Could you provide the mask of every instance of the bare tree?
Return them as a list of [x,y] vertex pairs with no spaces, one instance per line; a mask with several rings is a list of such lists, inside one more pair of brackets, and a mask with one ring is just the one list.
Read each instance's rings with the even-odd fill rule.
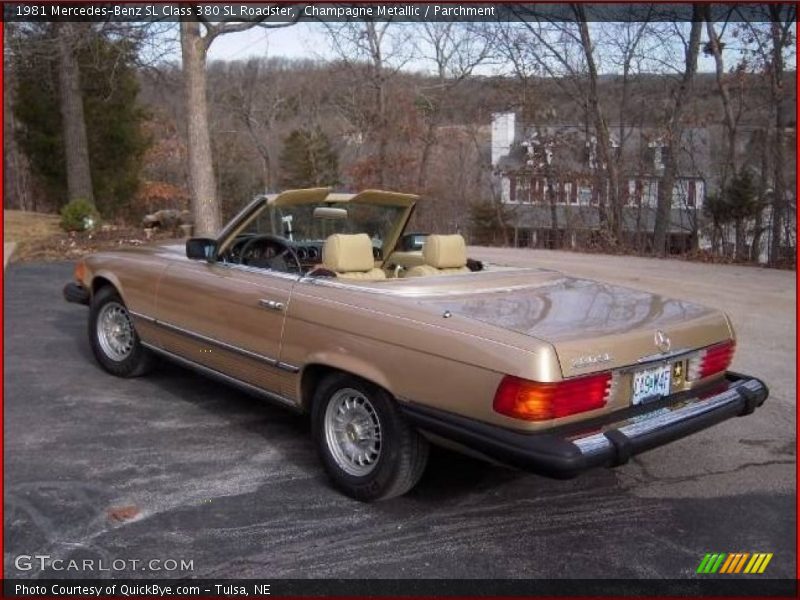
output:
[[271,68],[266,61],[259,59],[252,59],[241,65],[237,63],[233,67],[232,80],[227,84],[230,89],[225,96],[227,106],[244,127],[245,132],[255,148],[261,160],[263,188],[271,192],[275,181],[273,151],[269,142],[277,121],[286,109],[289,99],[285,90],[284,82],[278,81],[280,76],[277,69]]
[[598,141],[598,151],[609,183],[610,226],[611,232],[618,243],[622,237],[622,206],[619,181],[618,165],[616,159],[612,154],[612,145],[608,126],[598,92],[598,73],[594,57],[594,48],[590,35],[583,5],[574,3],[573,8],[578,21],[581,46],[583,50],[586,62],[588,75],[588,103]]
[[617,23],[608,23],[600,31],[600,42],[606,61],[614,66],[619,75],[622,87],[620,100],[616,112],[618,123],[618,129],[620,156],[624,156],[624,148],[628,138],[630,130],[629,126],[631,122],[629,111],[634,80],[642,71],[642,65],[646,60],[647,54],[654,51],[651,44],[653,24],[649,20],[649,13],[644,21],[628,21]]
[[773,180],[769,259],[769,264],[778,264],[783,258],[781,240],[786,237],[785,229],[790,221],[785,213],[787,208],[786,157],[786,138],[787,116],[784,104],[786,96],[785,81],[786,55],[795,43],[793,30],[796,17],[796,5],[772,3],[758,7],[764,14],[763,22],[758,22],[748,15],[743,20],[743,29],[752,48],[745,49],[748,57],[753,59],[757,68],[766,76],[769,82],[769,100],[772,122],[771,126],[772,136],[767,133],[766,138],[771,139]]
[[[375,149],[375,178],[377,187],[383,187],[385,183],[389,149],[388,98],[390,80],[408,62],[410,46],[401,28],[390,20],[380,23],[370,19],[359,22],[326,23],[332,46],[346,68],[357,78],[362,79],[368,88],[370,97],[368,105],[362,105],[357,96],[351,96],[349,110],[357,114],[357,118],[366,129],[366,136]],[[394,38],[391,34],[394,28],[402,33]]]
[[[595,50],[583,5],[574,4],[570,7],[575,17],[575,22],[554,20],[550,17],[528,12],[528,7],[520,10],[527,12],[518,27],[525,31],[525,35],[501,36],[505,41],[505,52],[520,57],[513,62],[516,71],[525,58],[536,63],[540,73],[552,79],[557,85],[591,121],[596,136],[599,159],[596,169],[596,187],[599,192],[598,204],[601,226],[610,230],[611,236],[616,241],[621,240],[622,222],[622,211],[618,167],[613,151],[608,125],[598,90],[599,74],[595,58]],[[530,46],[525,51],[520,51],[519,46],[526,43]]]
[[[621,90],[619,102],[616,108],[616,116],[617,122],[615,147],[611,149],[610,161],[615,162],[618,183],[616,195],[620,234],[624,228],[623,207],[628,197],[626,176],[641,171],[641,155],[637,158],[630,157],[627,152],[629,139],[637,126],[641,127],[642,115],[640,111],[637,117],[632,100],[637,86],[641,88],[640,75],[647,70],[648,57],[657,52],[657,25],[651,21],[652,9],[643,15],[635,7],[630,6],[631,13],[636,10],[636,18],[644,20],[638,21],[630,20],[617,23],[608,23],[599,31],[598,52],[602,54],[604,61],[611,65],[618,74],[618,79]],[[639,229],[641,225],[641,203],[637,201],[636,228],[632,243],[641,246],[642,237]],[[609,107],[613,115],[613,108]]]
[[681,132],[681,120],[692,92],[697,65],[702,24],[701,20],[703,8],[695,3],[692,8],[692,20],[688,40],[684,40],[684,53],[685,57],[683,72],[677,88],[673,91],[671,104],[669,108],[665,126],[664,139],[667,151],[664,157],[664,171],[659,185],[653,237],[653,252],[658,255],[663,255],[666,251],[674,184],[677,171],[677,150],[680,144]]
[[775,118],[775,158],[774,162],[775,178],[771,243],[769,260],[773,264],[778,263],[782,258],[781,244],[782,228],[786,206],[786,175],[785,171],[786,113],[784,106],[784,80],[785,62],[784,53],[791,42],[791,28],[796,16],[796,5],[769,4],[769,11],[771,22],[771,92]]
[[30,192],[29,169],[27,163],[16,142],[18,129],[18,123],[12,109],[12,92],[14,88],[16,75],[14,62],[11,58],[10,37],[8,32],[4,38],[4,74],[3,97],[4,115],[3,132],[3,159],[5,176],[3,180],[4,206],[8,208],[15,208],[23,210],[35,210],[35,202],[28,202],[33,197]]
[[425,128],[422,138],[422,148],[417,179],[417,188],[419,192],[424,191],[431,154],[437,142],[437,132],[442,120],[446,102],[452,98],[452,91],[473,74],[474,69],[488,58],[493,41],[490,36],[479,36],[463,23],[449,22],[422,22],[419,39],[421,43],[423,56],[433,63],[435,72],[433,84],[421,89],[418,98],[422,105],[422,111],[425,117]]
[[[710,5],[703,6],[708,40],[704,48],[704,53],[713,56],[715,64],[715,78],[723,111],[723,125],[725,132],[725,154],[719,178],[719,188],[723,194],[727,193],[729,181],[736,180],[739,175],[739,171],[736,151],[739,126],[743,111],[742,77],[744,64],[740,62],[732,75],[726,72],[723,50],[726,44],[722,40],[733,11],[728,12],[720,33],[717,32]],[[740,260],[747,260],[747,248],[744,223],[739,217],[735,230],[736,258]],[[735,100],[732,94],[731,81],[739,81],[739,94]],[[759,197],[763,196],[763,177],[764,173],[762,161],[762,174]],[[756,229],[760,228],[760,224],[756,223]],[[756,221],[761,221],[759,215]]]
[[[738,131],[738,118],[735,114],[728,81],[726,75],[724,59],[722,51],[724,45],[712,19],[710,5],[703,5],[703,10],[708,40],[705,47],[704,52],[713,56],[715,63],[715,75],[718,89],[723,109],[724,123],[727,134],[727,141],[726,156],[720,183],[720,188],[724,188],[727,182],[728,176],[735,177],[737,172],[737,168],[735,156],[736,146],[736,139]],[[725,29],[726,22],[722,28]]]
[[283,27],[292,23],[272,24],[268,25],[260,21],[233,23],[212,23],[197,15],[182,17],[180,26],[184,81],[184,92],[186,107],[188,155],[192,209],[195,225],[195,232],[200,235],[214,235],[221,227],[222,223],[220,203],[217,197],[208,118],[206,63],[208,50],[215,39],[222,35],[245,31],[257,26],[268,27]]

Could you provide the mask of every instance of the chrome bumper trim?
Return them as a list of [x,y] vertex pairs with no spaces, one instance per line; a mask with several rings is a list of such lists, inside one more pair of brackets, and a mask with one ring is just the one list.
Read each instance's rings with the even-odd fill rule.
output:
[[[632,439],[688,421],[703,414],[740,401],[741,397],[739,390],[742,386],[753,393],[757,392],[764,386],[757,380],[746,380],[738,386],[732,387],[711,397],[703,399],[689,399],[687,405],[676,409],[665,408],[654,410],[652,414],[645,414],[627,419],[606,429],[615,429],[628,438]],[[608,451],[612,448],[613,444],[605,434],[601,432],[581,438],[576,438],[571,440],[580,450],[583,455],[593,455]],[[623,425],[627,421],[634,421]]]

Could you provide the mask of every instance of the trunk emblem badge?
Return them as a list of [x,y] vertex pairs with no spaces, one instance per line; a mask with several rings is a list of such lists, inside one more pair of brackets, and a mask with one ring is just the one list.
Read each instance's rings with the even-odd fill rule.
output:
[[654,342],[659,351],[663,353],[667,353],[671,348],[671,341],[667,334],[660,330],[656,330],[654,338]]
[[604,363],[609,362],[613,359],[609,353],[603,353],[595,355],[579,356],[572,361],[572,366],[574,369],[583,368]]

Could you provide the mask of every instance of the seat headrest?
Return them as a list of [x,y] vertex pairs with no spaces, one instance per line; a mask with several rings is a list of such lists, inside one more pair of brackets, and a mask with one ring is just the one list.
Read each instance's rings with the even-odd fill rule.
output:
[[322,251],[322,259],[324,267],[338,273],[357,272],[365,272],[374,268],[373,246],[368,234],[361,234],[333,234],[326,239]]
[[463,237],[457,233],[452,235],[429,235],[426,240],[423,247],[423,256],[425,263],[438,269],[457,268],[465,266],[467,262],[466,245]]

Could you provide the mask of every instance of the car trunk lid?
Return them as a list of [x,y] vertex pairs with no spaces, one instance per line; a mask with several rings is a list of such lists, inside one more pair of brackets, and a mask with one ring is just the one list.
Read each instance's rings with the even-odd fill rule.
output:
[[564,378],[644,363],[712,344],[732,336],[727,320],[721,312],[692,303],[619,286],[551,274],[528,286],[508,286],[499,290],[486,289],[469,294],[418,300],[440,310],[533,337],[553,345],[557,353]]

